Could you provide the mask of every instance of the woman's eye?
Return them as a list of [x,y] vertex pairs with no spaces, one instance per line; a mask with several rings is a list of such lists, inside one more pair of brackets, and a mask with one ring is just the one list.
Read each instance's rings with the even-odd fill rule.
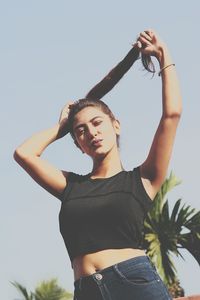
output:
[[77,131],[77,135],[82,135],[84,132],[85,131],[84,128],[79,128]]
[[102,120],[98,120],[94,121],[94,126],[97,126],[102,123]]

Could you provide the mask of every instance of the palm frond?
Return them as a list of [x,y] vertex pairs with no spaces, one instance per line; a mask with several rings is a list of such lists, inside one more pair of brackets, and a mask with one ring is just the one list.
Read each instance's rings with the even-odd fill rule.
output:
[[171,221],[174,222],[175,222],[178,211],[181,203],[181,199],[178,199],[176,202],[171,214]]
[[[177,281],[177,273],[171,257],[174,254],[183,258],[178,248],[185,246],[192,254],[192,250],[190,246],[191,240],[195,246],[198,247],[200,242],[200,212],[195,213],[195,210],[188,205],[181,205],[181,199],[178,199],[175,204],[170,215],[168,201],[166,198],[167,193],[176,186],[181,183],[171,171],[169,178],[165,180],[160,190],[157,194],[153,204],[152,210],[148,214],[144,223],[145,242],[147,247],[147,253],[157,267],[158,271],[165,283],[170,284]],[[191,231],[190,234],[183,234],[184,229],[186,228]],[[193,253],[199,261],[200,257],[196,250]],[[193,234],[191,234],[193,230]]]
[[15,281],[16,282],[11,282],[11,284],[15,286],[19,292],[23,295],[24,299],[25,300],[34,300],[34,297],[31,291],[30,294],[28,293],[26,288],[22,285]]
[[182,235],[182,240],[181,238],[180,244],[191,253],[198,263],[200,266],[200,235],[199,235],[195,233],[192,232]]
[[169,178],[166,179],[161,187],[154,200],[152,209],[151,210],[148,215],[150,216],[148,217],[155,219],[153,220],[158,220],[160,215],[162,212],[163,206],[166,200],[165,197],[167,193],[173,189],[173,188],[181,183],[181,180],[177,179],[177,178],[171,171]]
[[34,295],[35,296],[35,300],[65,300],[72,299],[72,294],[67,292],[57,284],[57,279],[53,278],[53,279],[47,281],[43,281],[36,287]]
[[193,231],[200,234],[200,211],[197,212],[188,220],[187,221],[185,224],[185,227],[192,231]]
[[176,222],[177,226],[180,228],[184,226],[188,223],[190,217],[194,214],[195,210],[196,209],[191,208],[189,205],[187,206],[184,204],[179,210],[178,216]]

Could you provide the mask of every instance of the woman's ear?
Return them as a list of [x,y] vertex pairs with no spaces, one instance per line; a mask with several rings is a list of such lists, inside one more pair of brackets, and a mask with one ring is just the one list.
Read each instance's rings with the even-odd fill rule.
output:
[[119,120],[117,120],[115,119],[113,123],[116,134],[119,136],[120,134],[121,129]]

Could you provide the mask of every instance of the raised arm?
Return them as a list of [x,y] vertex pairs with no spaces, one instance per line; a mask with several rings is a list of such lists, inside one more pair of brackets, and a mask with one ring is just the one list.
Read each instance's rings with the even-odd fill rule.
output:
[[138,41],[140,42],[141,52],[145,54],[155,56],[159,62],[160,68],[160,75],[162,83],[162,115],[156,132],[147,158],[140,167],[141,176],[145,187],[150,196],[153,198],[160,188],[166,176],[167,171],[172,152],[177,126],[179,122],[182,110],[182,103],[178,79],[177,78],[176,69],[167,47],[160,39],[156,33],[150,30],[148,30],[140,34]]
[[59,122],[51,128],[47,129],[35,134],[22,143],[20,146],[18,146],[14,153],[14,158],[25,171],[41,186],[56,197],[59,199],[67,183],[68,172],[59,170],[47,161],[41,158],[41,156],[44,151],[49,145],[65,135],[67,133],[66,128],[66,124],[71,103],[68,103],[63,109],[60,116]]

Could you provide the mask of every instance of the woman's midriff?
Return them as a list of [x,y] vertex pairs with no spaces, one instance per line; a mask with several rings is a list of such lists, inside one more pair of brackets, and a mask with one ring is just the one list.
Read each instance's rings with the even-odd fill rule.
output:
[[74,280],[78,280],[79,278],[83,276],[87,276],[95,273],[105,268],[110,266],[128,259],[140,256],[146,255],[144,250],[138,249],[127,248],[123,249],[109,249],[89,254],[76,257],[73,261],[72,264],[74,272]]

